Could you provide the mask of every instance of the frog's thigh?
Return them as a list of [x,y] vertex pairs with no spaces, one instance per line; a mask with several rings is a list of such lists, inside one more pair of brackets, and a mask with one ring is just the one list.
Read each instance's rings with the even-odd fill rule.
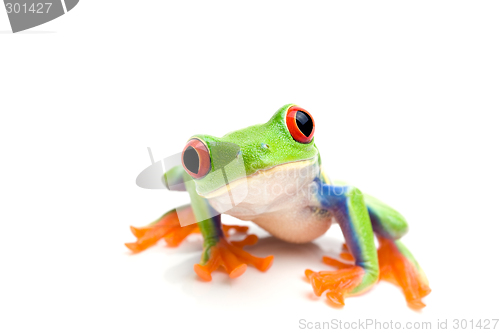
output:
[[364,194],[364,200],[367,207],[374,232],[379,236],[389,239],[396,240],[400,238],[408,232],[408,224],[403,216],[395,210],[377,199],[368,195]]

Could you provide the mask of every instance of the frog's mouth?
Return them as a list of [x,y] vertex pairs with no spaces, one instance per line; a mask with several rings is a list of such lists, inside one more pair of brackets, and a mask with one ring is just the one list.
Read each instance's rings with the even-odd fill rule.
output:
[[239,178],[212,191],[205,193],[199,193],[199,195],[207,199],[214,198],[223,195],[227,195],[228,192],[234,191],[237,187],[246,186],[251,187],[253,182],[255,182],[259,179],[266,178],[271,180],[274,177],[278,177],[278,174],[287,174],[291,172],[295,172],[300,174],[301,170],[305,170],[317,162],[317,158],[311,158],[311,159],[289,162],[270,167],[270,168],[260,170],[250,175]]

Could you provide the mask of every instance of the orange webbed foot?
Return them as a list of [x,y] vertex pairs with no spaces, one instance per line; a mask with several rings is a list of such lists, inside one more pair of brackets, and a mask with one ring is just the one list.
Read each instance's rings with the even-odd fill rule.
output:
[[[172,210],[161,217],[161,218],[149,225],[144,227],[130,227],[132,234],[138,239],[134,242],[124,244],[134,253],[138,253],[156,244],[160,239],[164,239],[169,247],[177,247],[191,234],[196,233],[200,233],[200,229],[196,223],[183,226],[180,225],[176,210]],[[228,238],[232,230],[238,233],[246,233],[249,228],[245,226],[227,225],[222,224],[222,229]],[[185,214],[185,218],[195,221],[195,219],[191,207],[184,207],[182,213]],[[252,241],[257,242],[257,236],[253,236]]]
[[[394,284],[402,288],[404,294],[409,307],[416,310],[421,309],[426,306],[421,300],[432,291],[429,287],[427,278],[411,254],[401,242],[387,239],[379,237],[378,262],[379,260],[379,280],[385,280]],[[319,296],[323,293],[328,290],[326,295],[328,299],[338,306],[344,306],[344,297],[347,295],[353,295],[353,290],[361,282],[364,272],[362,268],[354,265],[354,259],[348,248],[344,243],[339,256],[341,260],[325,256],[323,258],[324,263],[337,268],[337,271],[325,271],[315,272],[311,270],[306,270],[305,274],[307,278],[312,284],[315,294]]]
[[321,260],[326,264],[339,269],[335,271],[323,271],[315,272],[309,269],[305,271],[305,275],[310,282],[316,295],[320,296],[326,291],[326,296],[335,307],[342,307],[346,304],[344,300],[346,296],[354,295],[354,289],[362,283],[365,270],[361,267],[354,265],[354,258],[350,252],[346,244],[343,243],[339,257],[344,261],[325,256]]
[[[166,241],[168,246],[175,247],[179,245],[189,234],[199,232],[199,227],[195,224],[193,224],[182,227],[180,226],[178,216],[176,210],[173,210],[168,212],[159,219],[148,226],[138,228],[134,227],[130,227],[132,232],[137,239],[136,242],[124,244],[134,253],[138,253],[156,244],[162,237]],[[186,213],[192,215],[192,211],[191,207],[185,207]]]
[[406,248],[400,249],[394,241],[382,238],[379,239],[380,246],[378,252],[380,271],[380,279],[390,282],[402,288],[404,294],[409,307],[413,309],[418,310],[426,306],[421,300],[432,291],[429,287],[427,279],[425,275],[411,255],[407,252]]
[[263,258],[256,257],[243,250],[242,247],[248,245],[254,245],[257,241],[257,236],[253,235],[249,235],[244,240],[236,242],[230,242],[223,238],[220,239],[217,244],[209,248],[209,258],[205,264],[195,264],[194,269],[198,276],[205,281],[211,281],[212,279],[211,273],[219,267],[223,266],[231,278],[236,278],[243,274],[246,270],[248,263],[264,273],[272,264],[274,256],[270,256]]
[[343,263],[335,259],[326,257],[322,260],[337,267],[341,267],[341,269],[334,271],[323,271],[315,272],[311,270],[306,270],[305,273],[311,284],[316,295],[320,296],[327,290],[326,296],[333,304],[340,307],[345,305],[344,298],[352,292],[354,288],[360,284],[365,273],[361,267]]

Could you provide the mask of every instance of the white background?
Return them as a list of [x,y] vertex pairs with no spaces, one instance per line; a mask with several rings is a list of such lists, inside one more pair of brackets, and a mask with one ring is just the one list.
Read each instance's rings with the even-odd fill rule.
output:
[[[299,320],[316,321],[372,319],[406,322],[447,320],[451,330],[453,319],[499,318],[499,180],[500,4],[494,1],[344,2],[263,2],[83,1],[65,16],[23,33],[11,34],[6,12],[0,9],[0,141],[1,147],[0,332],[176,332],[184,328],[194,332],[299,331]],[[345,308],[339,311],[312,294],[312,287],[303,280],[303,269],[327,270],[320,258],[324,255],[337,256],[343,239],[337,225],[314,243],[296,246],[277,241],[253,225],[251,231],[261,236],[260,244],[247,249],[255,255],[275,255],[275,265],[265,274],[251,268],[235,281],[218,272],[211,283],[200,282],[192,268],[201,254],[201,240],[195,237],[173,250],[162,244],[132,257],[122,243],[135,240],[127,227],[147,224],[169,209],[189,201],[186,193],[141,189],[135,185],[135,178],[150,162],[146,147],[152,147],[156,160],[180,151],[189,136],[199,133],[218,135],[266,120],[285,103],[297,103],[311,112],[317,122],[315,139],[330,177],[347,181],[395,207],[409,220],[411,230],[404,240],[426,271],[433,291],[425,300],[428,305],[420,314],[409,309],[397,287],[382,282],[364,296],[347,299]],[[235,219],[224,217],[226,223],[238,223]]]

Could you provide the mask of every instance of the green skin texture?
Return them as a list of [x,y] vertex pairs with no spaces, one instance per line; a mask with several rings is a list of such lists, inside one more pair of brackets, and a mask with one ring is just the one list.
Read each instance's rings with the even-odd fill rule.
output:
[[[204,250],[200,264],[204,264],[208,261],[211,247],[215,245],[223,234],[220,229],[220,215],[216,214],[206,199],[202,196],[242,177],[250,176],[259,171],[286,163],[314,159],[321,165],[321,159],[313,138],[310,143],[305,144],[295,141],[289,133],[285,119],[287,111],[293,104],[287,104],[278,110],[267,123],[231,132],[220,138],[208,135],[195,135],[190,138],[196,138],[204,142],[209,148],[212,164],[210,172],[202,179],[194,179],[186,173],[182,167],[178,166],[166,172],[165,178],[176,183],[183,181],[191,199],[191,205],[199,227],[204,238]],[[365,273],[361,282],[349,294],[357,294],[365,291],[378,281],[379,271],[377,252],[374,240],[374,234],[368,209],[377,216],[383,235],[376,235],[391,239],[396,243],[402,254],[406,257],[420,270],[418,264],[410,253],[398,239],[407,232],[408,226],[404,218],[396,211],[380,201],[363,193],[355,187],[347,187],[347,191],[339,202],[348,208],[343,213],[331,205],[320,207],[339,214],[338,218],[348,221],[342,228],[349,249],[358,247],[360,251],[354,251],[356,265],[362,267]],[[322,171],[318,176],[324,184],[332,184]],[[241,148],[241,155],[235,159],[240,162],[232,166],[228,162],[233,161]],[[217,164],[226,165],[225,175],[221,173]],[[215,217],[203,219],[208,214]],[[222,145],[222,149],[217,149],[218,145]],[[265,142],[269,147],[263,146]]]

